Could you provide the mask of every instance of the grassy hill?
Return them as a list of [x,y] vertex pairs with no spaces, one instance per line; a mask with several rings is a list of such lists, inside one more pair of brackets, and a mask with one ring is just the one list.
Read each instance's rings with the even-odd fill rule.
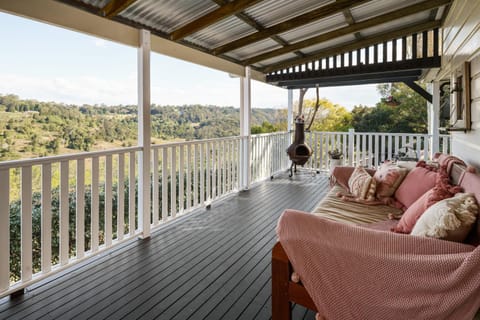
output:
[[[76,153],[80,151],[101,150],[135,145],[137,140],[137,106],[127,105],[112,106],[70,105],[52,102],[41,102],[34,100],[23,100],[14,95],[0,95],[0,161],[22,158],[28,158],[58,154]],[[232,107],[222,107],[197,105],[175,106],[164,106],[152,105],[151,111],[152,123],[152,142],[158,144],[166,141],[203,139],[239,135],[239,110]],[[252,126],[260,126],[265,122],[272,124],[274,129],[286,128],[286,110],[268,109],[253,109],[252,114]]]

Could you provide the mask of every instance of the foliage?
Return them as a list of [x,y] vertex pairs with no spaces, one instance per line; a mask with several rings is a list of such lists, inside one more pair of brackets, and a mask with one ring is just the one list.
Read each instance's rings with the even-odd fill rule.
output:
[[[324,98],[319,100],[319,105],[320,105],[311,128],[311,131],[347,131],[351,126],[351,115],[345,107],[335,104]],[[304,113],[307,119],[311,119],[310,113],[314,113],[315,101],[313,100],[304,100]]]
[[[416,133],[426,133],[428,128],[427,121],[427,115],[426,100],[403,83],[395,83],[391,85],[387,84],[378,85],[377,88],[383,98],[375,107],[357,106],[352,110],[352,124],[356,131],[361,132],[393,132]],[[397,106],[391,106],[387,105],[387,101],[390,96],[400,104]]]
[[[48,102],[41,102],[34,100],[22,100],[16,95],[0,95],[0,161],[21,158],[44,156],[75,151],[81,151],[100,150],[106,147],[130,146],[136,144],[137,136],[137,106],[129,105],[108,106],[102,105],[87,105],[79,106]],[[234,136],[239,134],[239,110],[232,107],[222,107],[195,105],[173,106],[165,106],[151,105],[152,138],[160,140],[175,140],[179,139],[188,140]],[[256,127],[260,126],[262,132],[286,128],[286,115],[284,110],[268,109],[252,109],[252,125]]]
[[336,149],[328,151],[329,158],[332,159],[342,159],[343,157],[343,153],[342,151],[338,149]]

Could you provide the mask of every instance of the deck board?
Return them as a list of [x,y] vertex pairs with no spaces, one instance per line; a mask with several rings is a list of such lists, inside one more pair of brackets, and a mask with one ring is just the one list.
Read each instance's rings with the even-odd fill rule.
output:
[[[135,239],[109,252],[104,253],[27,289],[26,293],[18,298],[0,300],[0,319],[209,319],[270,319],[271,289],[270,252],[276,238],[274,229],[278,218],[285,208],[311,211],[324,195],[328,188],[328,178],[322,175],[313,176],[303,173],[290,178],[283,174],[270,181],[260,183],[250,189],[213,203],[210,210],[201,209],[178,220],[164,225],[154,232],[149,240]],[[314,319],[314,314],[299,306],[293,308],[294,319]]]

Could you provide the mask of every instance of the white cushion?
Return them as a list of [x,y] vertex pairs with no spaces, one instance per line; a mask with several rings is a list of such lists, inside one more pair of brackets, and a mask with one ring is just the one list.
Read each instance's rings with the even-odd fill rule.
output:
[[470,193],[457,193],[454,197],[442,200],[433,205],[426,210],[416,223],[410,235],[430,237],[460,242],[464,241],[477,217],[478,213],[478,206],[474,195]]

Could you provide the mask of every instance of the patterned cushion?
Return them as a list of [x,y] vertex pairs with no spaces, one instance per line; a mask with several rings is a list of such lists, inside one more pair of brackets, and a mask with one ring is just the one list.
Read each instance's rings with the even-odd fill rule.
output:
[[376,172],[374,176],[376,181],[377,185],[376,193],[378,197],[391,197],[395,192],[407,174],[408,173],[408,169],[400,167],[396,165],[389,162],[384,162],[381,166]]
[[419,219],[415,225],[411,233],[413,235],[431,237],[460,242],[463,242],[467,236],[478,215],[478,206],[474,195],[470,193],[458,193],[455,197],[442,200],[431,206]]
[[363,200],[372,201],[375,199],[376,181],[362,166],[357,166],[353,172],[348,182],[350,192],[358,199]]

